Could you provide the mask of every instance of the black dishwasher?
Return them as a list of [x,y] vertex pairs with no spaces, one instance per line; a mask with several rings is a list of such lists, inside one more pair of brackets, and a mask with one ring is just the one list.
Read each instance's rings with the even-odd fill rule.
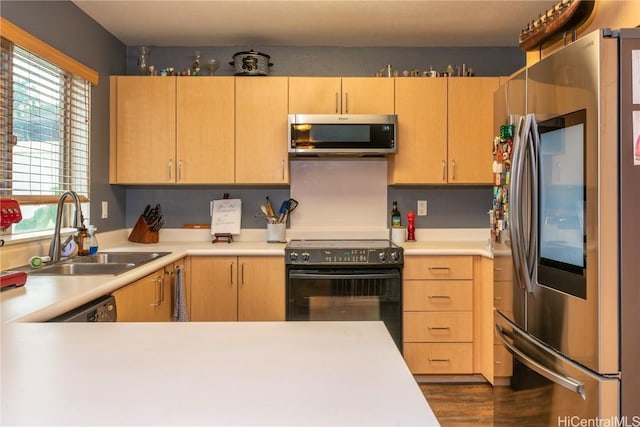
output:
[[49,320],[49,322],[115,322],[117,318],[116,302],[114,297],[110,295],[106,295],[98,298],[72,310]]

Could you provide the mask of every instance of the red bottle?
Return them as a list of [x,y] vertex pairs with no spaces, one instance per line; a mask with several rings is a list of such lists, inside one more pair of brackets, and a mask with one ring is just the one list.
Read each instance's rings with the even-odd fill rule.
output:
[[415,225],[414,223],[415,215],[411,210],[407,215],[408,221],[407,234],[408,232],[407,240],[410,241],[415,241]]

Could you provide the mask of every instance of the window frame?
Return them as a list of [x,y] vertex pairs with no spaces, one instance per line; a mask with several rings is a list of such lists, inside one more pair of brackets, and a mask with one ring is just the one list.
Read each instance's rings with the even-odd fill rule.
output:
[[[86,131],[87,143],[86,150],[87,156],[86,160],[87,176],[87,195],[80,195],[80,200],[88,210],[88,194],[90,190],[90,148],[91,89],[91,85],[97,85],[99,81],[99,73],[54,48],[23,30],[9,21],[0,17],[0,36],[19,48],[48,62],[57,67],[65,74],[69,74],[62,86],[69,91],[73,86],[72,79],[80,78],[88,82],[86,102],[86,118],[88,122]],[[5,194],[1,197],[8,197],[16,199],[22,204],[27,204],[49,205],[57,203],[59,195],[33,195]],[[7,139],[8,145],[16,146],[9,140],[13,134],[11,127],[13,123],[12,112],[8,112],[7,116],[6,130],[8,135]],[[12,92],[8,102],[13,103],[13,79],[7,78],[4,89]],[[63,147],[64,151],[72,150],[72,138],[66,138]],[[65,93],[64,98],[66,103],[69,95]],[[11,179],[11,167],[8,172]],[[13,48],[9,54],[13,56]],[[8,150],[7,155],[12,152]],[[63,185],[68,183],[63,181]],[[8,187],[12,188],[13,184]]]

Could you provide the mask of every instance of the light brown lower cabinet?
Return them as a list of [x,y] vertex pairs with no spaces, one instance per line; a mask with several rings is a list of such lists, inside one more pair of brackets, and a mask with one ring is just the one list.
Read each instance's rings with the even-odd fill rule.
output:
[[[513,267],[510,254],[497,253],[494,257],[494,296],[493,301],[495,309],[497,309],[508,316],[511,320],[514,320],[513,313]],[[503,377],[511,377],[513,374],[513,357],[500,341],[497,332],[494,332],[494,375],[496,378]]]
[[471,373],[473,369],[473,343],[411,343],[405,342],[403,348],[405,360],[411,371],[415,374],[442,374],[465,373]]
[[188,258],[190,277],[190,321],[278,321],[285,320],[285,279],[284,262],[281,257],[267,256],[205,256]]
[[163,268],[111,293],[116,298],[117,322],[167,322],[172,320],[173,313],[175,277],[175,268],[179,265],[183,265],[185,261],[181,260]]
[[493,293],[492,260],[477,256],[443,256],[414,255],[406,256],[403,274],[403,354],[410,371],[416,375],[462,375],[481,374],[493,383],[493,365],[492,304]]

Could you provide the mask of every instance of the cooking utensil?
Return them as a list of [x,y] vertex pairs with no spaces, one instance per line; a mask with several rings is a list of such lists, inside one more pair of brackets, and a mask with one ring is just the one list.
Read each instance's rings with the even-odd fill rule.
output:
[[281,223],[285,223],[287,220],[288,216],[298,205],[298,201],[294,199],[290,198],[290,199],[283,201],[283,202],[280,208],[278,222]]
[[248,51],[237,52],[233,56],[233,61],[228,64],[234,66],[235,74],[237,76],[266,76],[270,74],[270,67],[274,65],[270,61],[270,57],[269,55],[252,50]]
[[273,224],[277,222],[277,217],[276,219],[275,215],[271,215],[270,216],[269,211],[266,205],[261,205],[261,211],[263,215],[264,215],[268,222]]
[[154,225],[160,218],[162,216],[161,213],[161,208],[160,204],[157,204],[154,208],[150,209],[149,210],[145,209],[146,214],[143,215],[146,224],[150,226]]
[[164,222],[161,216],[160,219],[158,219],[151,229],[152,232],[158,232],[162,227],[164,223]]
[[269,216],[274,217],[276,216],[271,202],[268,196],[266,196],[267,203],[266,206],[267,211],[269,215]]

